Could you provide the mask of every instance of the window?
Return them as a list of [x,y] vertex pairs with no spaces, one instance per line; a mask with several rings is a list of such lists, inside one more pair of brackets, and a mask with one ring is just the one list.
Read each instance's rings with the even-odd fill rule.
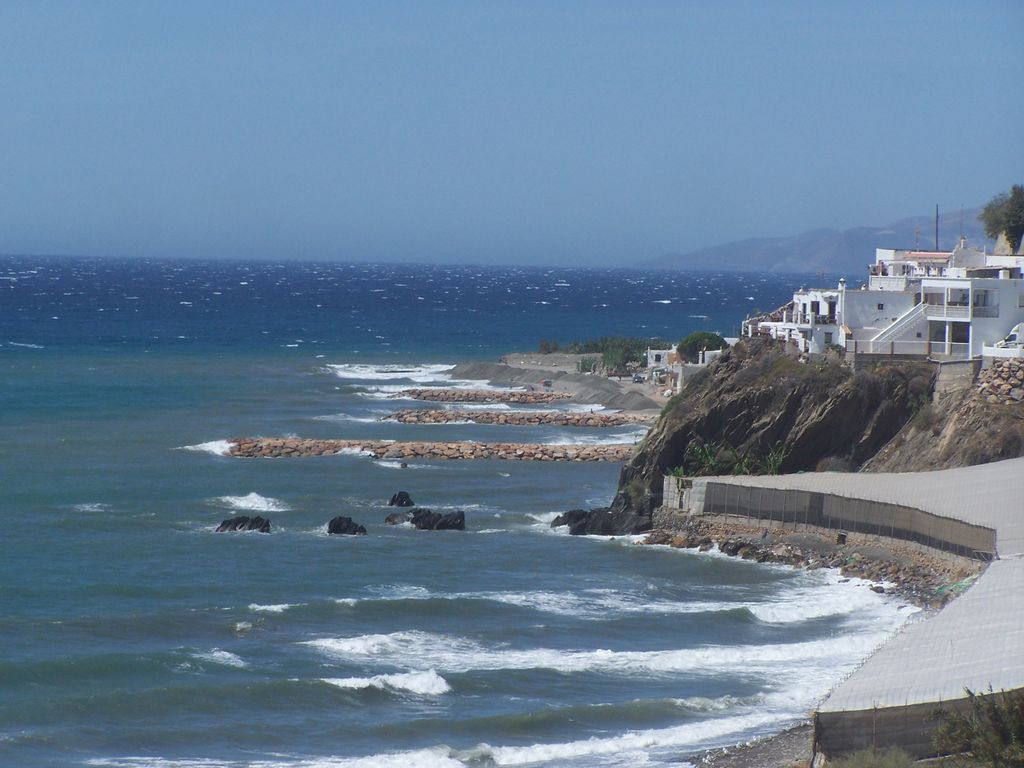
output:
[[884,303],[878,303],[877,306],[877,310],[884,310]]
[[833,332],[825,332],[824,336],[825,340],[825,344],[828,345],[832,344],[833,340]]

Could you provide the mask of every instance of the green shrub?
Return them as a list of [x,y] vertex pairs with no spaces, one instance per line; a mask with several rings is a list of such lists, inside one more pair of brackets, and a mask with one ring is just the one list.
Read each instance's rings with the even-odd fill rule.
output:
[[977,694],[966,688],[968,707],[962,712],[944,709],[939,709],[935,714],[940,723],[934,738],[934,746],[940,754],[970,754],[971,762],[964,761],[965,765],[985,765],[994,768],[1024,767],[1024,690],[994,692],[990,686],[988,693]]
[[915,759],[908,753],[896,747],[888,750],[878,751],[870,749],[856,752],[829,762],[828,766],[836,768],[908,768],[914,765]]

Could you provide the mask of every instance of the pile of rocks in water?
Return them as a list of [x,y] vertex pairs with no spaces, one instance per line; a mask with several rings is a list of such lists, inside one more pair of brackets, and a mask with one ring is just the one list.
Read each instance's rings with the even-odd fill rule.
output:
[[535,404],[548,403],[571,398],[573,394],[566,392],[509,390],[468,390],[445,388],[412,388],[395,395],[395,398],[408,398],[426,401],[476,403],[504,403]]
[[404,460],[413,459],[463,460],[492,459],[539,461],[573,461],[578,462],[611,461],[619,462],[628,459],[633,449],[633,444],[569,445],[512,443],[434,442],[401,442],[386,440],[305,439],[301,438],[239,438],[231,442],[230,456],[246,458],[272,458],[334,455],[341,453],[371,453],[375,458]]
[[1012,405],[1024,402],[1024,360],[1016,359],[1003,359],[995,361],[991,367],[980,372],[977,383],[978,394],[988,402],[992,403]]
[[[465,530],[465,512],[461,510],[445,513],[435,512],[428,508],[416,507],[408,491],[399,491],[391,497],[388,505],[406,508],[402,511],[389,514],[385,519],[385,524],[394,525],[408,523],[418,530]],[[244,516],[237,516],[223,521],[217,528],[215,532],[254,531],[262,533],[269,533],[271,529],[271,521],[259,516],[251,518]],[[328,535],[367,535],[366,527],[355,522],[349,516],[336,516],[327,523],[327,531]]]
[[253,531],[263,533],[269,533],[271,529],[271,521],[260,516],[251,518],[247,516],[237,516],[225,520],[216,528],[216,532]]
[[587,413],[556,411],[479,411],[457,410],[409,409],[398,411],[391,415],[382,417],[380,421],[394,421],[407,424],[433,424],[459,422],[522,426],[549,425],[572,427],[612,427],[638,423],[648,424],[653,422],[657,416],[644,414],[618,413]]
[[895,594],[920,606],[938,608],[953,598],[971,582],[982,566],[949,560],[937,555],[932,557],[918,550],[895,546],[869,547],[861,545],[832,543],[821,535],[780,530],[759,529],[741,525],[725,525],[696,517],[689,520],[673,531],[659,530],[650,532],[644,543],[707,551],[716,547],[724,554],[762,563],[779,563],[812,569],[825,567],[838,568],[844,577],[865,579],[876,583],[870,589],[880,593],[889,591],[882,583],[888,583]]

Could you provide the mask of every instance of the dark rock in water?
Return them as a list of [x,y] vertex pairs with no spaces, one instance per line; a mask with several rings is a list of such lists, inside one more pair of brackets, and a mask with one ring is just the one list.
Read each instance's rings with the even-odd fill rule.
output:
[[584,522],[591,516],[591,511],[582,509],[573,509],[559,515],[551,522],[550,527],[554,528],[562,526],[568,526],[571,528],[577,525],[582,521]]
[[336,516],[328,522],[328,534],[335,535],[365,535],[367,532],[365,527],[352,521],[351,517],[343,516]]
[[461,511],[444,514],[434,512],[427,508],[414,508],[410,520],[414,527],[421,530],[465,530],[465,513]]
[[392,496],[389,502],[388,506],[407,507],[413,507],[416,505],[407,491],[399,491]]
[[385,523],[389,525],[398,525],[409,522],[412,518],[412,511],[406,511],[404,512],[394,512],[386,516]]
[[552,528],[563,525],[568,526],[570,535],[626,535],[644,532],[651,528],[651,521],[649,517],[638,516],[627,511],[618,511],[611,508],[597,508],[589,510],[575,509],[558,516],[551,524]]
[[251,531],[256,531],[262,533],[269,533],[271,528],[271,524],[269,520],[258,516],[251,518],[244,516],[237,516],[225,520],[217,527],[216,532]]

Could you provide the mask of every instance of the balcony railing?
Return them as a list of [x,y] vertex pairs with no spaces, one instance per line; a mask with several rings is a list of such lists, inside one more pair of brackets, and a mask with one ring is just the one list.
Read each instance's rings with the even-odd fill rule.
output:
[[975,306],[973,309],[973,317],[986,318],[994,318],[999,317],[999,305],[995,306]]
[[966,343],[947,343],[943,341],[887,341],[859,340],[847,340],[846,345],[847,352],[858,354],[891,356],[896,355],[915,356],[950,359],[970,359],[970,345]]
[[965,305],[943,304],[928,304],[925,311],[928,319],[969,319],[971,307]]

